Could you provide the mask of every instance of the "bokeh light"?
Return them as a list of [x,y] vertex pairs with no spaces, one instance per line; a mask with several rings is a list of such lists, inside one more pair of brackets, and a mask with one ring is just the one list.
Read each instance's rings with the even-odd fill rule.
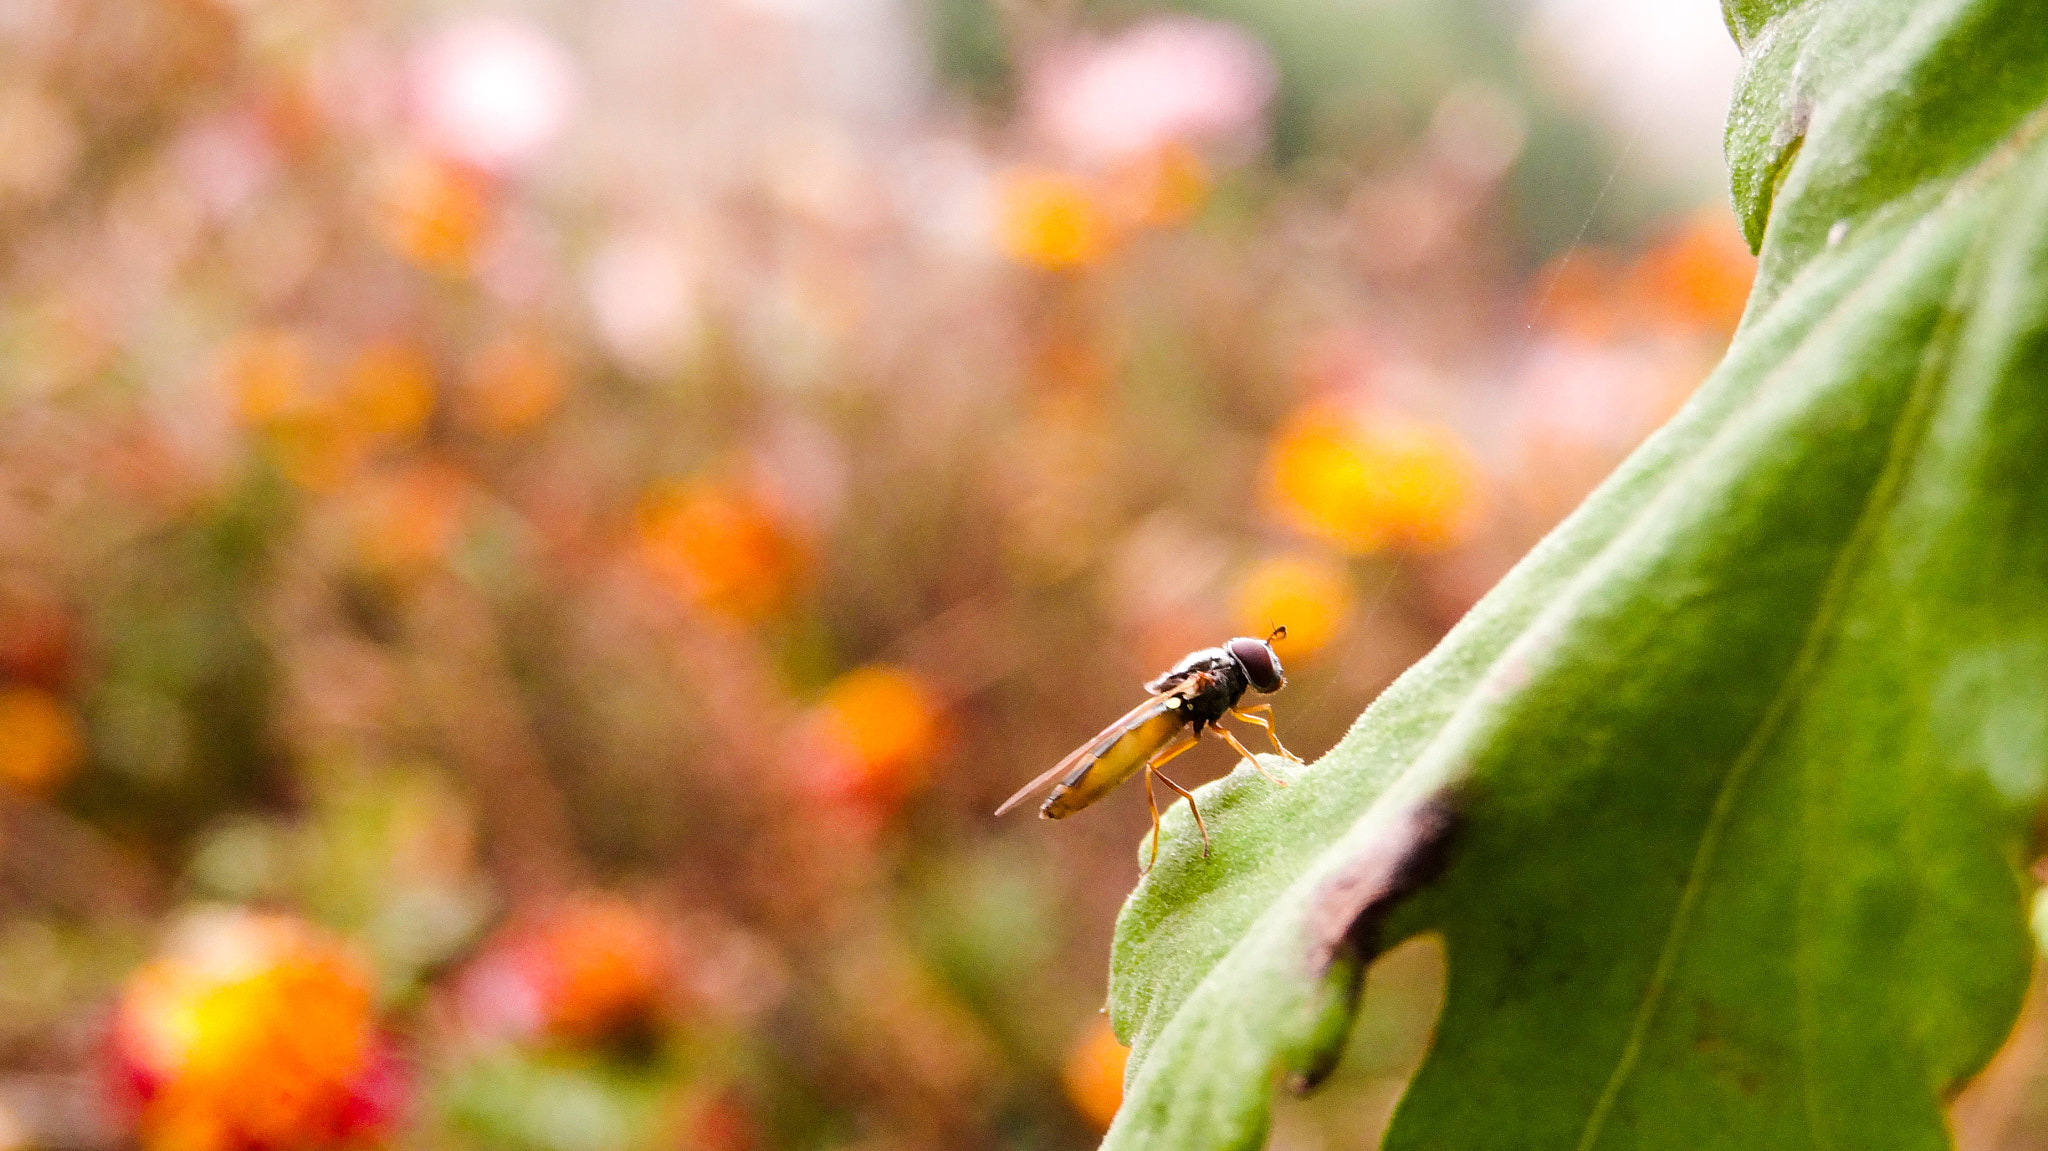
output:
[[803,746],[814,785],[825,795],[891,807],[924,787],[939,740],[938,714],[931,693],[914,675],[887,666],[868,666],[847,673],[833,680],[807,720]]
[[0,781],[33,794],[47,794],[66,781],[77,768],[83,754],[83,741],[75,714],[64,702],[48,691],[28,684],[0,688]]
[[1262,638],[1277,627],[1286,627],[1286,635],[1274,644],[1284,662],[1313,657],[1337,638],[1352,612],[1355,595],[1345,567],[1332,559],[1308,555],[1285,555],[1262,560],[1242,575],[1232,602],[1238,633]]
[[487,168],[506,167],[530,160],[558,134],[572,109],[575,85],[570,58],[540,30],[526,23],[502,17],[469,17],[452,22],[426,38],[412,53],[412,80],[420,125],[429,141],[450,156]]
[[1265,108],[1278,82],[1268,49],[1233,23],[1184,17],[1168,17],[1140,22],[1107,39],[1070,42],[1044,56],[1031,78],[1027,101],[1037,130],[1063,152],[1085,163],[1105,164],[1151,153],[1174,143],[1228,143],[1244,148],[1256,145]]
[[1061,1070],[1062,1082],[1072,1106],[1097,1130],[1106,1130],[1122,1100],[1124,1074],[1129,1052],[1117,1039],[1106,1021],[1098,1019],[1087,1027],[1069,1050]]
[[1055,270],[1085,266],[1102,258],[1114,241],[1113,227],[1094,187],[1081,178],[1054,171],[1022,170],[1006,174],[1001,184],[999,218],[1002,249],[1021,262]]

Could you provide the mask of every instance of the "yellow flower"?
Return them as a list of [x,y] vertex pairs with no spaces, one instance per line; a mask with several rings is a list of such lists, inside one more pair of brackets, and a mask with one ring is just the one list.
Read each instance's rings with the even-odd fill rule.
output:
[[939,746],[940,728],[937,705],[925,683],[906,671],[889,666],[867,666],[835,678],[811,712],[804,731],[804,747],[811,785],[828,797],[873,803],[885,809],[921,789],[927,781],[930,761]]
[[1085,182],[1068,174],[1046,170],[1025,170],[1006,174],[999,191],[998,238],[1002,251],[1021,262],[1052,270],[1071,269],[1098,261],[1112,242],[1111,226],[1094,190]]
[[1392,547],[1421,553],[1445,548],[1463,539],[1476,515],[1477,468],[1461,440],[1446,427],[1386,412],[1352,412],[1320,405],[1295,414],[1268,452],[1265,494],[1276,517],[1305,534],[1359,555]]
[[191,922],[170,953],[139,970],[128,982],[116,1020],[115,1055],[137,1097],[140,1141],[153,1151],[273,1150],[338,1144],[364,1112],[361,1090],[371,1071],[377,1040],[368,976],[340,946],[297,919],[240,912],[216,912]]

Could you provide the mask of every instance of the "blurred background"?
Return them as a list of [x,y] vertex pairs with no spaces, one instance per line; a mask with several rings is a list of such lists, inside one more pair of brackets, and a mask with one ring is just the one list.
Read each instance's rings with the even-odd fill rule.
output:
[[[0,1148],[938,1149],[1091,1147],[1117,1104],[1123,1053],[1100,1018],[1111,927],[1149,822],[1137,787],[1063,823],[989,816],[999,800],[1139,699],[1140,684],[1189,650],[1286,624],[1279,730],[1310,759],[1703,378],[1738,320],[1753,266],[1728,213],[1718,134],[1737,59],[1713,5],[1591,0],[527,0],[12,0],[0,6]],[[1426,942],[1387,959],[1340,1082],[1279,1115],[1275,1147],[1367,1146],[1426,1042],[1442,961]],[[1179,761],[1189,786],[1231,766],[1209,747]]]

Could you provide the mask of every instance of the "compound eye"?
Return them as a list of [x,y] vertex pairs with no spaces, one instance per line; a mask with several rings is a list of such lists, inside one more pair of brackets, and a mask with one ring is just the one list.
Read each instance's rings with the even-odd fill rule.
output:
[[1239,637],[1230,641],[1226,648],[1245,670],[1252,686],[1262,694],[1277,692],[1285,683],[1280,661],[1268,643],[1248,637]]

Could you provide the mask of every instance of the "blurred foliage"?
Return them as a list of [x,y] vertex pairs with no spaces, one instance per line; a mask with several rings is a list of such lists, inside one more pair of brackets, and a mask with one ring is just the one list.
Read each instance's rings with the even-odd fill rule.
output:
[[[1271,49],[1281,80],[1271,113],[1271,157],[1290,175],[1351,162],[1395,147],[1428,128],[1447,94],[1476,85],[1506,94],[1519,108],[1528,145],[1505,180],[1499,209],[1510,223],[1499,238],[1522,247],[1524,258],[1545,259],[1589,238],[1599,242],[1626,241],[1675,208],[1686,207],[1675,186],[1637,180],[1614,186],[1610,150],[1573,100],[1551,87],[1529,59],[1516,12],[1492,0],[1442,0],[1396,4],[1338,4],[1323,0],[1189,0],[1169,5],[1140,0],[1094,0],[1074,6],[1084,25],[1114,29],[1147,13],[1170,10],[1234,22],[1253,32]],[[989,108],[1009,111],[1018,99],[1018,65],[1004,31],[1025,42],[1046,35],[1039,6],[1003,4],[998,0],[939,0],[930,6],[930,24],[938,69]],[[1597,201],[1603,210],[1590,216],[1575,207]],[[1656,125],[1641,123],[1632,132],[1657,131]]]
[[[1694,387],[1732,332],[1753,266],[1710,190],[1613,145],[1597,109],[1529,61],[1523,12],[1474,4],[828,4],[796,0],[601,5],[93,0],[0,6],[0,1146],[278,1149],[321,1145],[748,1148],[1086,1147],[1115,1106],[1118,1057],[1101,1029],[1102,960],[1146,817],[1135,793],[1061,824],[990,820],[996,802],[1131,703],[1138,685],[1190,649],[1288,624],[1278,720],[1291,747],[1315,754]],[[1426,1034],[1438,993],[1422,976],[1386,985],[1405,1035]],[[1352,1092],[1387,1103],[1407,1072],[1390,1061]]]

